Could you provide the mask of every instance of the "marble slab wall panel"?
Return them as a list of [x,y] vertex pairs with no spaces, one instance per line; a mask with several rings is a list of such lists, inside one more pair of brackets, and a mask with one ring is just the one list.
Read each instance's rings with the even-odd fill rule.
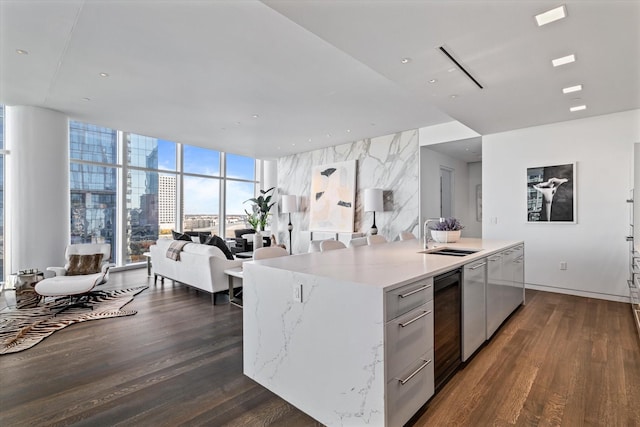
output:
[[[368,232],[373,222],[372,212],[363,212],[363,196],[365,188],[381,188],[384,192],[384,212],[376,212],[376,223],[380,234],[391,240],[396,240],[400,231],[407,230],[419,236],[419,147],[417,130],[409,130],[390,135],[377,137],[279,158],[277,166],[279,194],[293,194],[301,197],[300,212],[292,214],[293,234],[293,253],[307,252],[309,241],[309,201],[311,185],[311,171],[313,166],[348,160],[357,160],[356,173],[356,207],[354,232]],[[278,239],[288,243],[288,232],[281,230]]]
[[[244,265],[243,314],[243,372],[249,377],[324,424],[331,426],[356,426],[363,425],[380,426],[385,425],[384,334],[383,290],[375,287],[248,263]],[[293,301],[292,284],[302,286],[302,302]]]

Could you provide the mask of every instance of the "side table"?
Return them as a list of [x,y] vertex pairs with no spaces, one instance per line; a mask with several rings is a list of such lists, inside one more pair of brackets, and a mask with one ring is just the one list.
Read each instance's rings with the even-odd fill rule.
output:
[[240,279],[241,283],[243,279],[243,271],[242,267],[237,267],[233,268],[224,270],[224,273],[228,275],[229,291],[229,303],[238,307],[242,308],[242,298],[237,298],[234,294],[234,278]]
[[22,271],[9,275],[8,280],[9,285],[5,290],[15,290],[15,305],[17,309],[26,308],[31,308],[37,306],[41,299],[40,295],[37,294],[34,288],[38,282],[44,279],[44,273],[35,269]]

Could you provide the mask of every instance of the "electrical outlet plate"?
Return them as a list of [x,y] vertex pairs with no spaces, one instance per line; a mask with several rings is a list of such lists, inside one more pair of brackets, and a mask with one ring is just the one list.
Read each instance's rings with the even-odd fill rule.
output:
[[293,287],[293,298],[295,302],[302,302],[303,299],[302,294],[302,284],[294,284]]
[[563,261],[561,261],[560,264],[560,270],[567,270],[567,262]]

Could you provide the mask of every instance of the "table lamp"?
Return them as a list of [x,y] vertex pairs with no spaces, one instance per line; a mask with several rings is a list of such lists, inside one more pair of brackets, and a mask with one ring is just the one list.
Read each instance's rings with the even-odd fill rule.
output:
[[287,227],[289,234],[289,251],[292,255],[292,234],[293,226],[291,222],[291,212],[298,212],[297,200],[297,196],[293,195],[283,195],[281,199],[281,212],[289,214],[289,222]]
[[376,235],[378,231],[375,221],[375,215],[376,211],[383,211],[383,189],[374,188],[370,189],[364,189],[364,212],[373,212],[373,224],[371,228],[371,235]]

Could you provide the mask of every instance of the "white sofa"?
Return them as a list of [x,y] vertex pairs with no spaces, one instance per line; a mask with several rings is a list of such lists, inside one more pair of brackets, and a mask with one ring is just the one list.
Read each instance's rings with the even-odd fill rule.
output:
[[[158,239],[155,245],[150,246],[151,258],[155,285],[158,276],[176,281],[210,293],[213,304],[215,293],[229,290],[228,278],[223,270],[241,266],[244,260],[228,260],[220,249],[214,246],[192,243],[185,245],[180,255],[180,260],[176,261],[166,257],[167,250],[173,240],[167,239]],[[240,287],[239,283],[234,287]]]

